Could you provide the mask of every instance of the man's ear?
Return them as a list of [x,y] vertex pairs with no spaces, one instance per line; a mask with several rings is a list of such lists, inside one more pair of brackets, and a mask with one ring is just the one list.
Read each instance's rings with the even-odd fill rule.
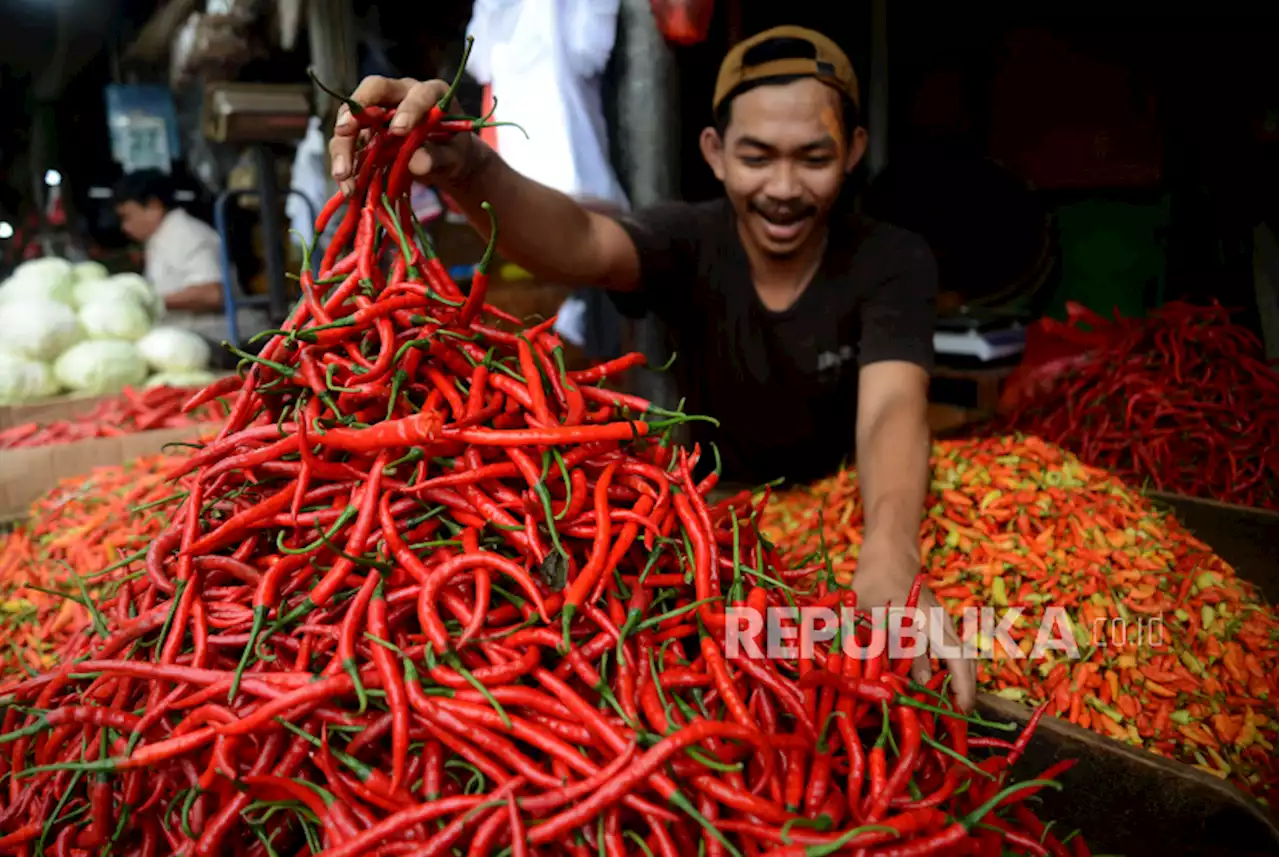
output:
[[719,133],[713,127],[705,127],[701,133],[699,140],[702,155],[718,180],[724,181],[725,175],[725,169],[724,160],[725,156],[723,141]]
[[852,172],[856,167],[864,155],[868,144],[867,131],[860,126],[855,128],[851,136],[850,143],[845,162],[845,170],[847,174]]

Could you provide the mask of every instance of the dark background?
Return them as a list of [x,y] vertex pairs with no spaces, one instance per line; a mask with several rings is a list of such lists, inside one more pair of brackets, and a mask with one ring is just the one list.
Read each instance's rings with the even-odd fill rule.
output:
[[[1152,3],[952,3],[894,0],[889,5],[889,169],[881,180],[956,251],[974,288],[1024,263],[1040,230],[1037,218],[1051,217],[1056,269],[1047,299],[1051,310],[1070,297],[1101,300],[1125,283],[1122,308],[1131,312],[1179,295],[1218,295],[1240,304],[1251,287],[1251,230],[1260,220],[1276,225],[1276,7],[1230,2],[1181,7]],[[147,0],[124,0],[100,27],[94,16],[99,0],[63,0],[81,10],[64,71],[67,79],[52,113],[60,164],[76,206],[87,214],[96,239],[111,246],[121,241],[86,189],[111,182],[118,173],[109,156],[102,88],[119,70],[112,57],[156,4]],[[702,45],[674,49],[680,80],[681,191],[687,199],[707,199],[720,191],[697,150],[697,133],[707,122],[715,72],[735,25],[742,36],[784,22],[820,28],[847,49],[866,87],[869,61],[869,4],[795,0],[788,3],[744,2],[736,13],[719,1],[710,35]],[[56,44],[50,0],[0,0],[0,109],[0,214],[20,220],[31,182],[24,172],[36,102],[32,88]],[[422,4],[361,2],[356,8],[364,29],[379,34],[362,50],[364,68],[421,77],[451,73],[471,9],[468,2]],[[305,35],[294,53],[275,51],[243,70],[242,80],[297,82],[307,66]],[[464,105],[476,97],[474,86],[464,93]]]

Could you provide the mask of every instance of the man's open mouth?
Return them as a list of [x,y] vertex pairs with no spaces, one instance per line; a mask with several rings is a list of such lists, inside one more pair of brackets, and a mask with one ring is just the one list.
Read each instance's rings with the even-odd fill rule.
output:
[[793,240],[799,236],[812,214],[810,211],[779,213],[769,213],[757,210],[767,236],[774,241],[784,242]]

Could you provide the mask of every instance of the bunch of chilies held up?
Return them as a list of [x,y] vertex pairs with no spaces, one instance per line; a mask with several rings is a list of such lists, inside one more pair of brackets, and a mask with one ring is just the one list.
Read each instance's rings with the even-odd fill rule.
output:
[[61,648],[57,666],[0,685],[0,854],[109,855],[559,855],[1088,854],[1081,836],[1059,837],[1031,808],[1070,763],[1015,783],[1012,770],[1034,730],[1001,723],[970,735],[975,718],[952,707],[942,671],[925,687],[908,678],[909,660],[851,655],[843,640],[873,643],[870,616],[791,657],[727,657],[727,607],[857,607],[822,565],[785,570],[754,524],[763,501],[747,493],[709,503],[717,476],[694,477],[699,455],[668,444],[669,429],[688,418],[602,386],[640,357],[568,373],[548,321],[530,327],[486,303],[483,267],[464,294],[433,257],[406,205],[407,157],[421,141],[476,126],[434,110],[408,137],[388,133],[389,111],[352,108],[369,130],[355,192],[326,206],[316,230],[343,216],[316,278],[302,272],[302,301],[239,377],[217,381],[187,405],[235,395],[225,427],[176,471],[171,524],[144,550],[77,584],[92,621]]

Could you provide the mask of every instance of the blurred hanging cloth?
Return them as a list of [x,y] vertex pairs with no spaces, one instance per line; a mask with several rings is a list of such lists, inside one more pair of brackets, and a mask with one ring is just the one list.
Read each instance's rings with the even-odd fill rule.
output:
[[[311,116],[306,134],[296,147],[291,176],[291,189],[304,195],[311,204],[311,209],[297,196],[290,194],[286,202],[286,213],[291,226],[311,242],[314,234],[314,218],[338,188],[331,176],[328,152],[328,131],[319,116]],[[388,57],[389,42],[381,34],[377,8],[373,6],[356,23],[360,77],[374,76],[399,77],[400,73]],[[312,257],[319,259],[342,219],[332,218],[323,236],[317,236]],[[415,185],[414,207],[423,204],[421,192]]]
[[[476,0],[468,32],[476,39],[467,71],[486,88],[486,100],[497,99],[497,118],[524,128],[502,126],[484,135],[508,164],[524,175],[600,209],[627,210],[630,205],[611,164],[600,81],[615,43],[620,0]],[[562,308],[556,331],[594,357],[608,357],[620,351],[620,321],[611,304],[599,289],[580,289]]]
[[[338,189],[330,174],[328,158],[327,136],[318,116],[311,116],[306,134],[296,149],[291,175],[291,190],[300,192],[310,203],[310,208],[297,196],[290,194],[284,207],[292,229],[296,230],[309,242],[316,240],[312,255],[319,259],[342,218],[332,218],[324,236],[314,236],[314,219],[329,199]],[[297,240],[296,235],[290,240]]]

